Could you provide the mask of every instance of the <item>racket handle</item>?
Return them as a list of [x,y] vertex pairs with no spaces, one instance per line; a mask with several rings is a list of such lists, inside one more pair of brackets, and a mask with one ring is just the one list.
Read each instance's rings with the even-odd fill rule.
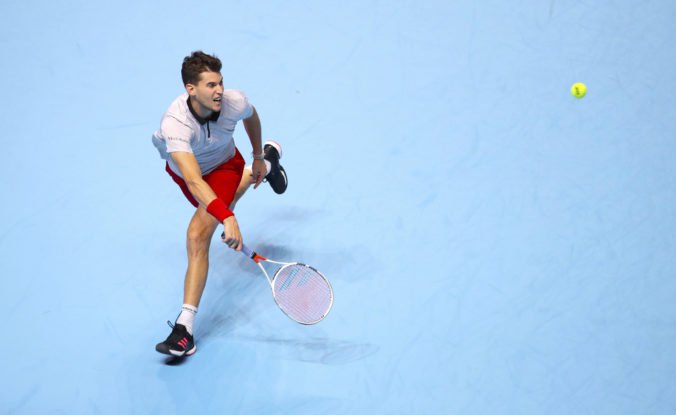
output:
[[254,258],[255,254],[250,248],[243,243],[242,242],[242,247],[241,252],[248,257],[252,259]]
[[[242,242],[242,247],[241,252],[248,257],[255,260],[255,258],[258,255],[247,246],[243,243]],[[221,235],[221,239],[225,239],[225,234],[224,231]]]

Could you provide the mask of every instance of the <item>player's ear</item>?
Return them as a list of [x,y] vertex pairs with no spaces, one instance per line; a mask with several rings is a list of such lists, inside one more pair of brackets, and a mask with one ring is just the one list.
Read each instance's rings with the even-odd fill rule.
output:
[[188,83],[189,84],[185,84],[185,88],[189,95],[194,95],[194,94],[196,87],[194,84]]

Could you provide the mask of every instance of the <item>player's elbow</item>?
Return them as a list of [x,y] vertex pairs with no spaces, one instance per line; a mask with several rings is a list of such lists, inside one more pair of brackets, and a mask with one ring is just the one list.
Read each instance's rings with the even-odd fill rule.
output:
[[188,188],[192,194],[196,193],[200,187],[201,183],[203,183],[203,179],[195,177],[196,178],[185,178],[184,180]]

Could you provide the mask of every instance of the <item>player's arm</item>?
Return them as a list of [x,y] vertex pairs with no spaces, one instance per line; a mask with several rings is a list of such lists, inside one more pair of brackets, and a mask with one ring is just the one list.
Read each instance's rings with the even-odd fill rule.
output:
[[209,185],[209,184],[204,181],[201,174],[201,170],[194,154],[186,152],[171,152],[171,157],[178,167],[191,193],[199,203],[199,204],[205,208],[218,197],[216,195]]
[[[252,146],[254,156],[263,155],[262,140],[262,129],[260,119],[255,107],[253,107],[253,112],[251,116],[243,120],[244,126]],[[255,189],[260,185],[267,174],[265,164],[262,159],[254,159],[252,166],[252,174],[255,182],[254,189]]]
[[206,209],[209,213],[223,223],[225,236],[224,241],[228,246],[236,250],[241,250],[242,244],[242,238],[237,221],[234,215],[225,204],[224,202],[219,199],[211,187],[203,180],[198,162],[192,153],[184,152],[172,152],[171,157],[178,167],[189,190],[202,207]]

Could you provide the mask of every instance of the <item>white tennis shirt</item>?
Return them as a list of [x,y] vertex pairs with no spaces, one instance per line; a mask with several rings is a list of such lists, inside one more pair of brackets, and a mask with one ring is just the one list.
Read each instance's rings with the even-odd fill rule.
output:
[[224,90],[223,94],[221,111],[213,114],[207,119],[203,119],[193,112],[188,103],[189,96],[187,92],[175,99],[162,117],[160,128],[152,136],[153,143],[158,150],[161,158],[167,161],[172,171],[182,178],[181,172],[170,156],[171,152],[186,152],[193,153],[204,176],[234,156],[235,152],[235,146],[233,135],[237,122],[253,115],[253,107],[242,91],[234,90]]

